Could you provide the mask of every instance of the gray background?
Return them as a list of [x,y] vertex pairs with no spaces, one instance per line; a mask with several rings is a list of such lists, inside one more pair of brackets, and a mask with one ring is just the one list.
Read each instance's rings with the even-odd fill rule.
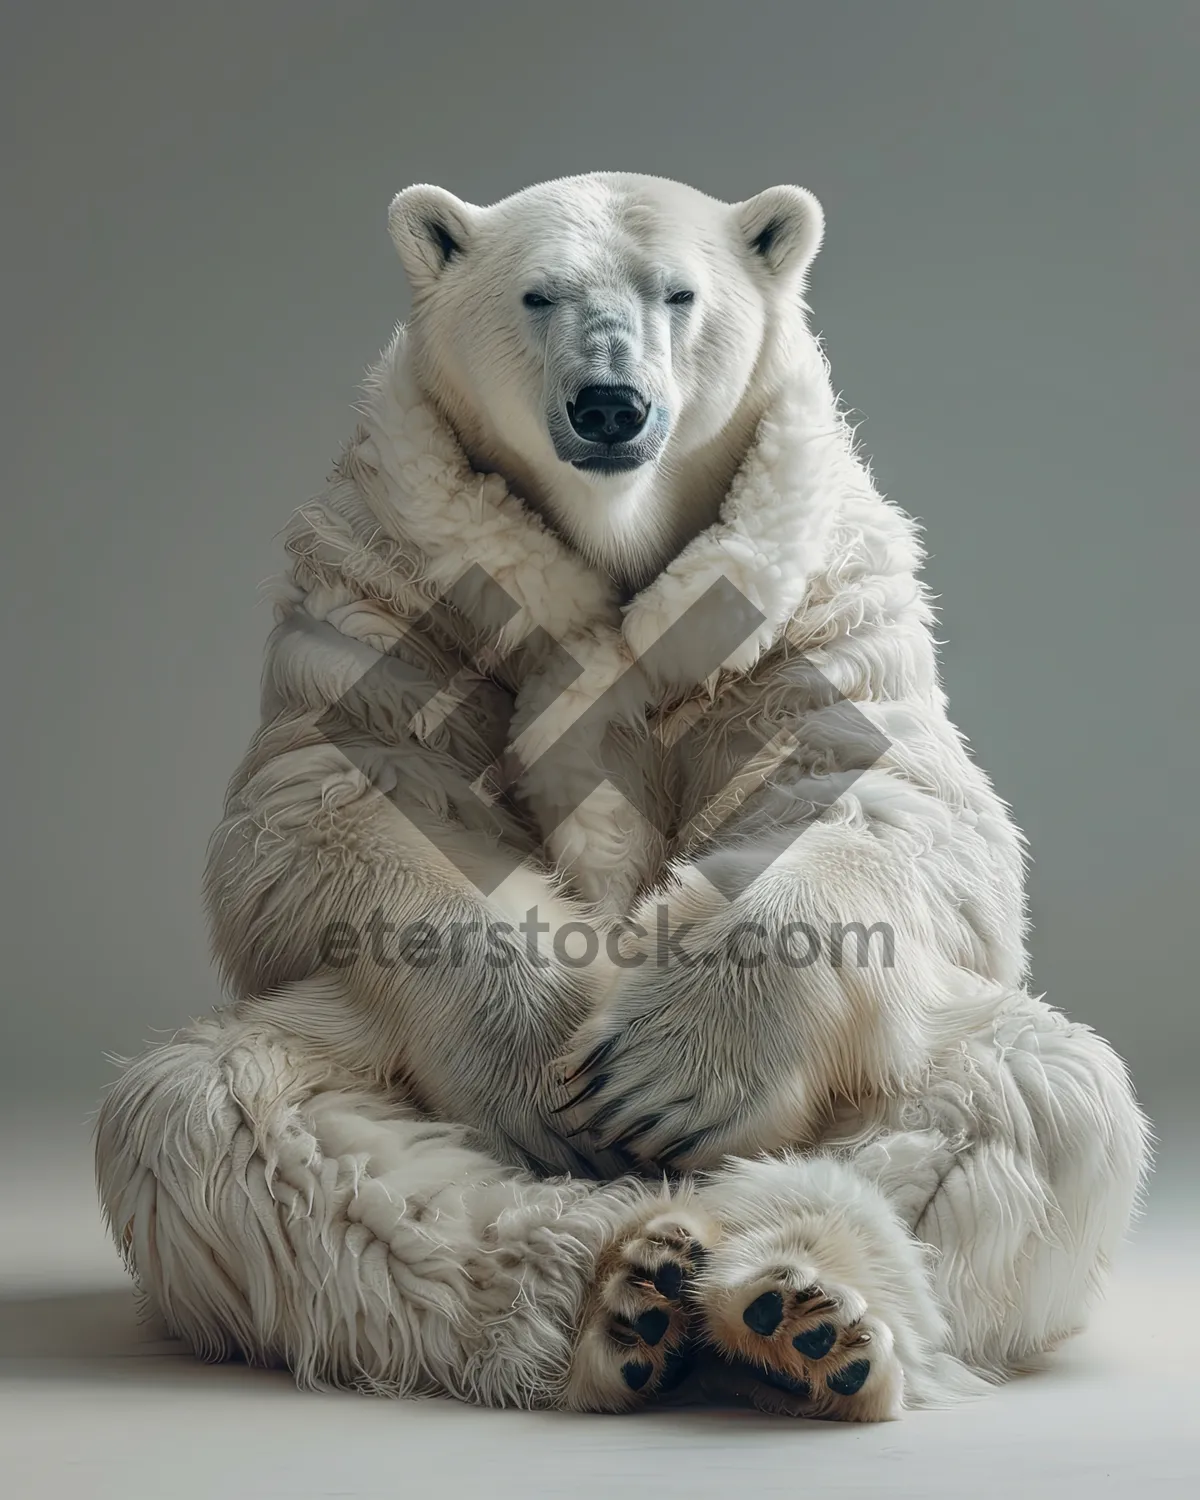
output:
[[534,180],[591,168],[643,169],[737,199],[780,180],[815,189],[831,225],[813,280],[814,315],[883,487],[927,524],[952,709],[1032,839],[1036,980],[1052,1000],[1111,1035],[1160,1119],[1176,1110],[1195,1067],[1195,594],[1196,120],[1196,5],[845,3],[461,3],[442,8],[376,3],[160,3],[8,5],[0,101],[4,143],[3,646],[3,1086],[6,1097],[93,1099],[110,1071],[101,1052],[127,1050],[212,1003],[198,876],[226,782],[253,727],[266,614],[257,585],[279,565],[275,532],[319,484],[348,426],[357,378],[407,304],[383,217],[394,190],[427,179],[483,204]]
[[[0,607],[4,609],[0,1050],[0,1468],[13,1495],[112,1497],[496,1496],[795,1495],[803,1487],[927,1500],[1197,1494],[1195,1108],[1196,803],[1195,421],[1198,6],[1171,1],[675,0],[491,3],[228,0],[9,0],[0,55],[0,212],[3,216]],[[482,203],[555,173],[613,167],[665,173],[731,199],[792,179],[821,195],[831,224],[811,294],[836,372],[884,488],[927,523],[953,710],[1032,838],[1036,983],[1121,1047],[1166,1138],[1149,1212],[1091,1329],[1040,1375],[970,1406],[855,1431],[716,1411],[596,1419],[297,1394],[286,1374],[199,1365],[136,1321],[130,1288],[96,1215],[85,1120],[111,1070],[103,1051],[128,1051],[214,1001],[198,888],[204,845],[254,722],[266,615],[256,588],[280,563],[275,533],[320,483],[345,433],[358,377],[407,305],[383,216],[395,189],[424,178]]]

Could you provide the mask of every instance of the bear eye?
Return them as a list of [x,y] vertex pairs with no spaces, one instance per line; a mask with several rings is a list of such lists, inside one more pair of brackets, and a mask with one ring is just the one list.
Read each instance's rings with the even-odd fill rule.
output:
[[695,301],[695,292],[688,290],[678,290],[666,298],[668,305],[689,305]]
[[522,301],[526,307],[534,309],[543,309],[552,305],[551,299],[538,292],[531,291],[524,294]]

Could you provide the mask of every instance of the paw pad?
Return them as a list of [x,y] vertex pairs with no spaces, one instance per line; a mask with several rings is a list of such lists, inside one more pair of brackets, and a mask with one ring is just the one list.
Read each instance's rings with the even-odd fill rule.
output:
[[773,1290],[760,1294],[743,1312],[743,1321],[751,1331],[763,1337],[770,1337],[782,1322],[784,1307],[782,1293]]
[[838,1331],[832,1323],[825,1322],[811,1329],[802,1332],[793,1338],[792,1345],[805,1358],[813,1360],[823,1359],[832,1349],[838,1338]]
[[653,1284],[658,1292],[669,1300],[676,1300],[680,1295],[684,1278],[683,1268],[676,1263],[668,1262],[658,1268],[652,1278]]
[[851,1396],[861,1390],[869,1375],[871,1367],[869,1360],[861,1359],[853,1362],[834,1374],[827,1377],[826,1384],[831,1391],[844,1396]]
[[[784,1261],[767,1260],[758,1276],[723,1288],[711,1274],[699,1284],[695,1306],[706,1327],[709,1344],[727,1365],[746,1378],[771,1411],[781,1409],[764,1387],[792,1398],[784,1409],[812,1416],[850,1421],[878,1420],[899,1410],[902,1382],[888,1328],[870,1317],[869,1304],[858,1289],[813,1275],[814,1267],[802,1263],[789,1269]],[[872,1358],[863,1357],[870,1346]]]
[[630,1327],[646,1345],[653,1347],[660,1343],[670,1324],[670,1316],[666,1310],[659,1308],[649,1309],[631,1322]]
[[693,1307],[687,1298],[689,1278],[701,1261],[703,1236],[712,1230],[703,1216],[654,1204],[651,1213],[608,1249],[599,1262],[571,1372],[567,1403],[578,1408],[623,1410],[633,1404],[630,1393],[638,1393],[641,1401],[678,1387],[693,1365],[695,1349],[690,1330]]

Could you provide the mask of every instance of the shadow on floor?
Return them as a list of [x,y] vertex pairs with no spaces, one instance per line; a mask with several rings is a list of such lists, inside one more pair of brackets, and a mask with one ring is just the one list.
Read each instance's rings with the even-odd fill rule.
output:
[[183,1349],[183,1345],[169,1337],[156,1320],[142,1320],[131,1288],[107,1288],[42,1295],[11,1295],[0,1299],[0,1360],[27,1359],[87,1359],[169,1354]]

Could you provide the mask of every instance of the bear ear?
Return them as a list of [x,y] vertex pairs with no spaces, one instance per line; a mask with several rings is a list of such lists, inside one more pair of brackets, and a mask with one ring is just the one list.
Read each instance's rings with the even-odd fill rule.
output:
[[470,242],[476,210],[444,189],[427,183],[407,187],[392,200],[388,215],[389,231],[407,275],[415,289],[433,283],[450,262],[465,254]]
[[824,233],[824,215],[820,203],[811,192],[796,186],[780,184],[736,205],[735,211],[744,242],[748,248],[775,276],[794,276],[802,274],[817,253]]

